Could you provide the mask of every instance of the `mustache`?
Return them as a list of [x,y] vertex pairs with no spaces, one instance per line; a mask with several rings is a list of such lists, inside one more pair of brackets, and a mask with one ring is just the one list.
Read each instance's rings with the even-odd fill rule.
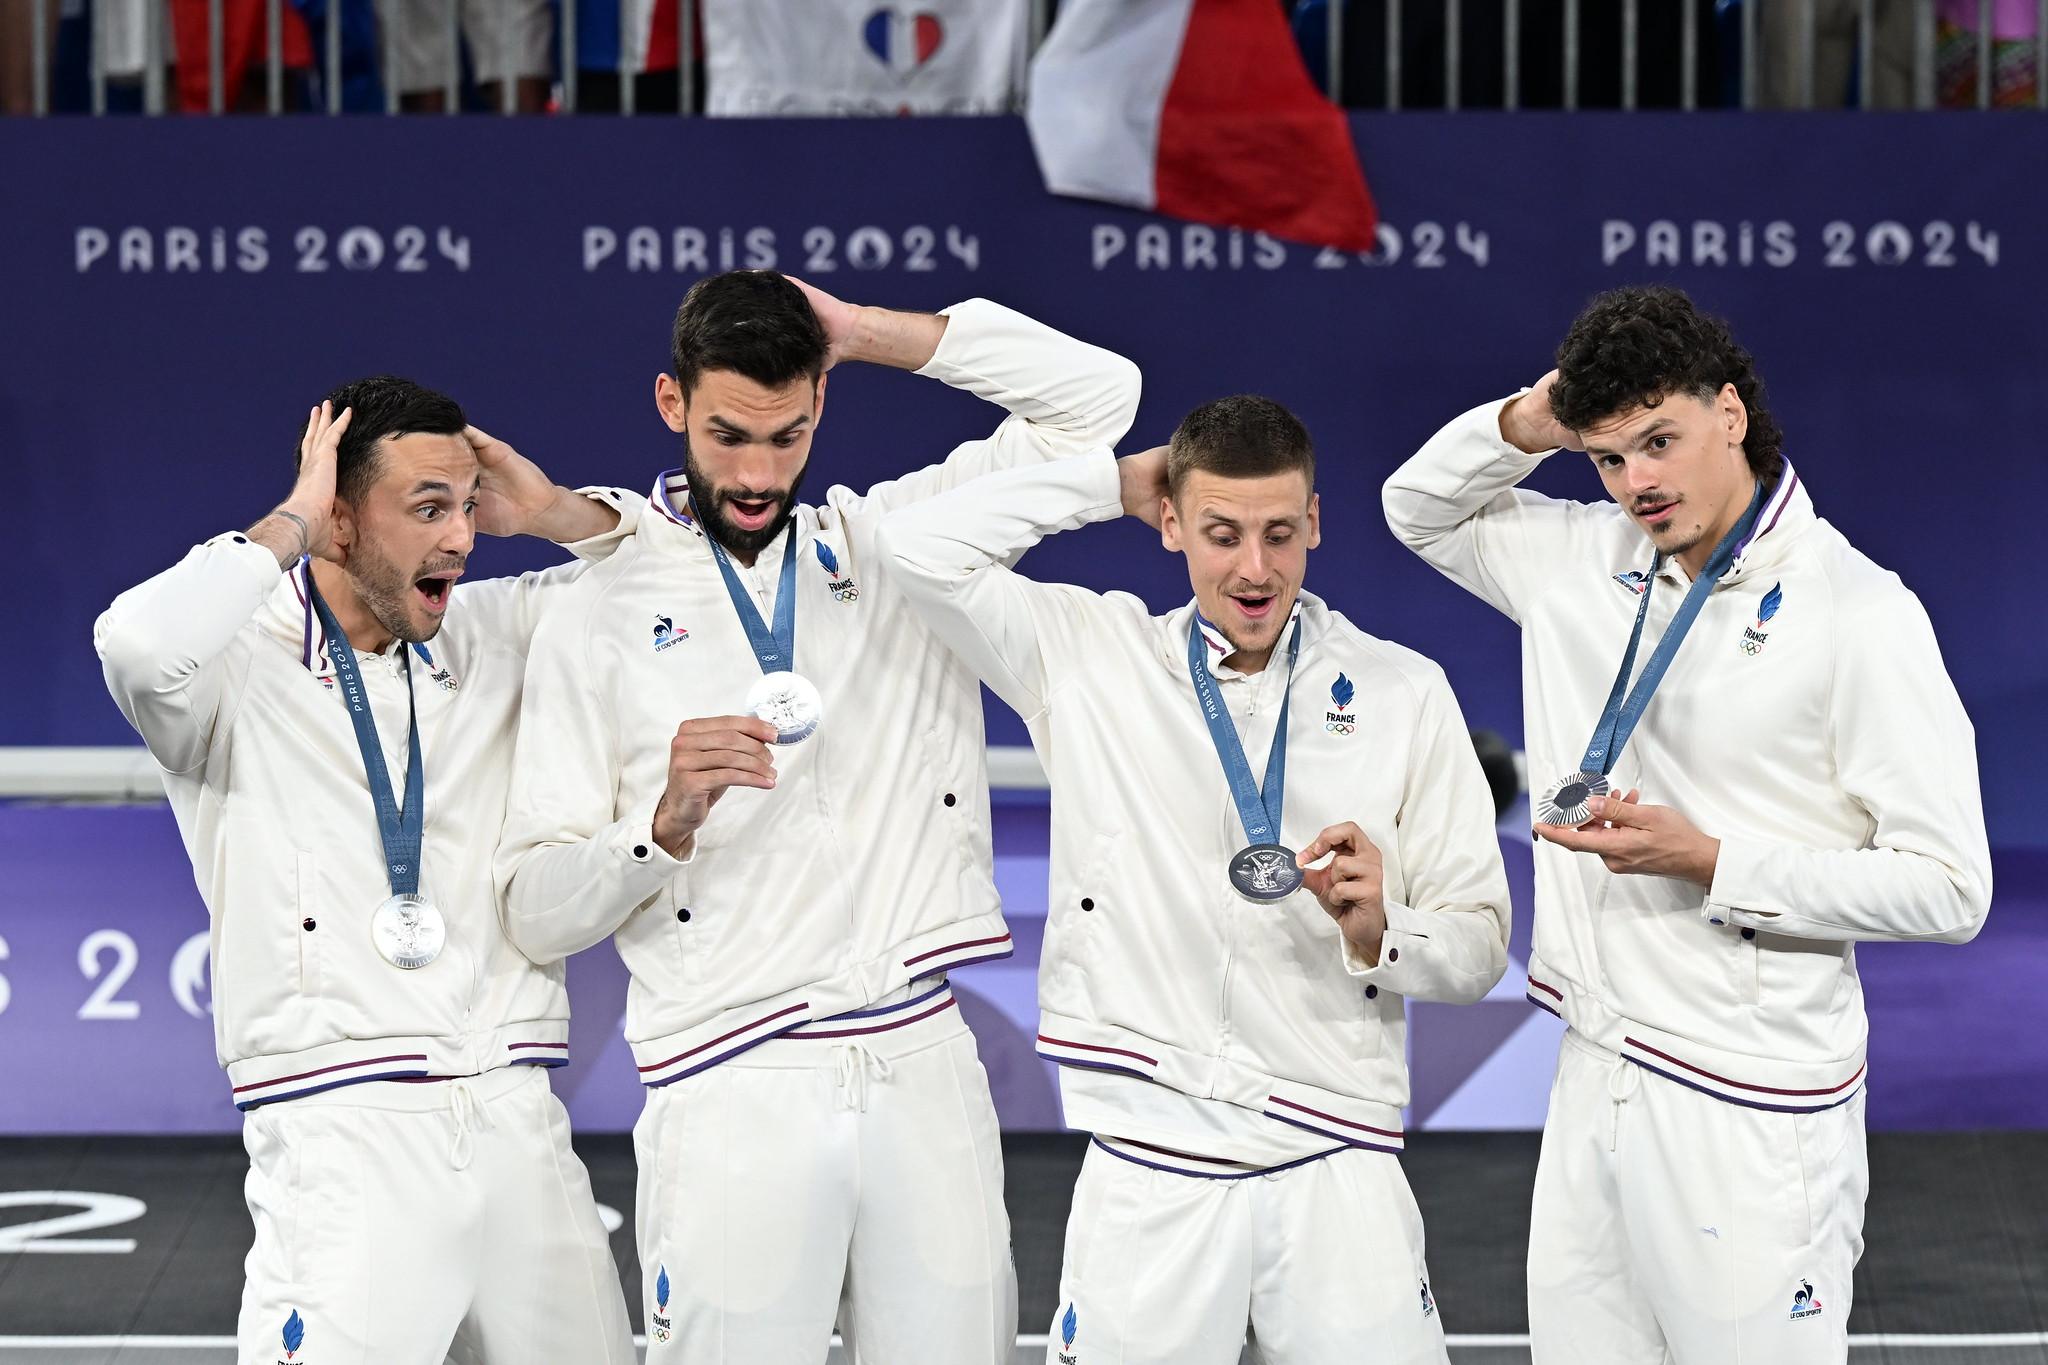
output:
[[450,573],[461,574],[466,568],[466,558],[458,557],[428,566],[417,575],[414,581],[421,579],[439,577]]
[[1637,496],[1631,503],[1632,512],[1641,513],[1651,508],[1682,501],[1683,499],[1660,493]]

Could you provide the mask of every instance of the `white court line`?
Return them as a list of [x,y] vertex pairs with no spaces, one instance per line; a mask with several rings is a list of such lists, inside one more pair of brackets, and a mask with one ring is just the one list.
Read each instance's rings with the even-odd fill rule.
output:
[[[2048,1332],[1906,1334],[1900,1333],[1853,1334],[1848,1338],[1850,1349],[1902,1349],[1929,1350],[2006,1348],[2028,1346],[2048,1346]],[[0,1349],[103,1349],[122,1347],[157,1349],[231,1349],[237,1344],[234,1336],[188,1336],[108,1335],[104,1336],[0,1336]],[[1531,1344],[1528,1334],[1446,1334],[1447,1347],[1462,1349],[1521,1348]],[[1016,1344],[1021,1348],[1043,1348],[1049,1339],[1043,1334],[1020,1334]],[[635,1346],[645,1346],[645,1336],[634,1337]],[[842,1344],[835,1333],[830,1344]]]

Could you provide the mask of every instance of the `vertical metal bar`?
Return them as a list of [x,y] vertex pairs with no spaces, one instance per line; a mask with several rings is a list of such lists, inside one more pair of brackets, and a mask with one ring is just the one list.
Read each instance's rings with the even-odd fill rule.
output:
[[214,116],[223,113],[225,108],[224,24],[223,0],[208,0],[208,43],[209,109]]
[[633,21],[637,7],[632,0],[617,0],[619,15],[618,38],[618,111],[623,117],[635,114],[636,100],[635,71],[628,28]]
[[1759,0],[1743,0],[1740,9],[1741,74],[1741,106],[1745,109],[1755,109],[1758,102],[1760,65],[1758,48],[1759,40]]
[[577,22],[577,0],[560,0],[560,56],[562,72],[562,112],[573,115],[577,110],[578,80]]
[[396,115],[400,110],[397,30],[402,20],[395,4],[381,7],[377,14],[386,115]]
[[1931,109],[1935,106],[1936,78],[1934,67],[1935,29],[1934,0],[1911,0],[1915,7],[1914,20],[1914,61],[1915,103],[1918,108]]
[[91,110],[94,115],[104,115],[107,110],[107,78],[105,66],[105,29],[98,9],[95,5],[88,10],[88,37],[91,95]]
[[49,54],[48,11],[44,0],[32,0],[31,9],[30,38],[32,47],[31,62],[32,109],[35,116],[42,117],[49,113]]
[[460,112],[461,31],[460,0],[446,0],[446,60],[443,83],[444,116],[452,116]]
[[678,41],[678,114],[683,117],[693,117],[696,91],[694,42],[696,25],[696,0],[681,0],[677,7]]
[[1049,18],[1050,0],[1031,0],[1029,11],[1029,52],[1033,56],[1043,43],[1049,28]]
[[1507,110],[1515,110],[1519,107],[1521,62],[1520,43],[1521,30],[1520,17],[1520,0],[1504,0],[1503,63],[1503,107]]
[[519,7],[509,3],[500,4],[496,38],[499,50],[497,54],[503,74],[501,84],[500,115],[511,115],[517,112],[517,83],[513,58],[516,50],[514,24],[519,17]]
[[325,18],[325,101],[327,113],[331,116],[340,114],[342,108],[341,71],[341,6],[338,0],[328,0]]
[[1978,32],[1977,51],[1977,107],[1981,110],[1991,109],[1993,102],[1993,40],[1994,28],[1991,0],[1978,0],[1977,11]]
[[1687,111],[1696,110],[1698,105],[1698,57],[1697,0],[1681,0],[1681,108]]
[[1402,55],[1401,50],[1401,0],[1386,0],[1385,22],[1387,109],[1398,110],[1401,106]]
[[283,85],[282,0],[267,0],[266,9],[267,50],[266,55],[266,92],[268,113],[275,116],[283,111]]
[[1857,100],[1859,108],[1867,111],[1871,105],[1874,87],[1873,63],[1875,58],[1874,38],[1875,30],[1875,0],[1859,0],[1857,40],[1857,56],[1858,78]]
[[1461,104],[1461,0],[1445,0],[1445,63],[1444,72],[1445,94],[1445,109],[1458,110]]
[[2048,112],[2048,0],[2039,0],[2035,40],[2036,56],[2036,86],[2037,108]]
[[1639,53],[1639,17],[1638,0],[1623,0],[1622,18],[1622,107],[1626,110],[1636,110],[1638,101]]
[[1343,7],[1347,0],[1326,0],[1326,87],[1329,100],[1340,108],[1345,101],[1342,81],[1344,45],[1344,18]]
[[1801,63],[1799,83],[1800,107],[1806,109],[1815,108],[1817,96],[1817,42],[1815,0],[1798,0],[1798,25]]
[[145,111],[153,117],[166,113],[167,99],[165,85],[166,60],[163,25],[164,5],[161,0],[149,0],[143,13],[144,35],[144,75],[143,86]]
[[1563,107],[1567,110],[1577,110],[1579,102],[1580,35],[1579,30],[1580,8],[1579,0],[1563,0]]

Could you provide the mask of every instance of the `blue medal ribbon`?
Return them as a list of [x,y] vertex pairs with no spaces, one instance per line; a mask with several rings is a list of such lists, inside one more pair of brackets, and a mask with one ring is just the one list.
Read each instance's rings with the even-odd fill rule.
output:
[[1223,702],[1208,669],[1206,653],[1210,647],[1202,631],[1199,611],[1189,627],[1188,664],[1193,686],[1249,842],[1254,845],[1278,843],[1283,808],[1287,733],[1292,674],[1299,649],[1302,622],[1295,621],[1287,657],[1288,677],[1262,787],[1255,787],[1248,761],[1234,723]]
[[1602,714],[1580,764],[1580,773],[1605,777],[1615,765],[1685,637],[1715,586],[1732,566],[1737,549],[1755,523],[1765,499],[1764,485],[1759,479],[1745,513],[1716,546],[1698,578],[1691,585],[1632,689],[1629,681],[1639,647],[1654,586],[1665,559],[1661,552],[1654,557],[1649,579],[1644,588],[1628,645]]
[[713,535],[706,535],[726,588],[763,674],[793,670],[795,623],[796,526],[792,520],[788,533],[771,624],[764,622],[751,593],[740,580],[725,551]]
[[397,806],[366,690],[348,638],[307,572],[308,596],[328,635],[330,655],[355,732],[373,799],[392,894],[417,895],[420,881],[420,857],[423,838],[423,766],[408,647],[401,645],[409,702],[408,770],[403,808]]

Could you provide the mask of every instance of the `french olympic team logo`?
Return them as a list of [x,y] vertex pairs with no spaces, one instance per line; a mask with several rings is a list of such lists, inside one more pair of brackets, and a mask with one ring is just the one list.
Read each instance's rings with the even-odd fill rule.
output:
[[655,1341],[665,1343],[671,1339],[673,1326],[672,1320],[666,1313],[670,1295],[670,1281],[664,1264],[659,1264],[655,1287],[655,1311],[651,1316],[652,1334]]
[[285,1353],[284,1360],[280,1365],[297,1365],[299,1351],[302,1347],[305,1335],[305,1326],[303,1320],[297,1310],[293,1309],[282,1328],[281,1339]]
[[1357,724],[1356,714],[1347,709],[1355,697],[1355,686],[1341,670],[1330,690],[1333,709],[1326,712],[1325,728],[1327,732],[1340,735],[1349,735],[1355,732]]
[[930,12],[907,12],[895,6],[873,10],[863,25],[863,37],[866,47],[877,60],[900,77],[912,73],[932,59],[943,45],[945,38],[944,28],[938,17]]
[[1076,1365],[1078,1356],[1072,1351],[1077,1334],[1078,1324],[1076,1307],[1070,1302],[1063,1315],[1060,1324],[1060,1330],[1063,1349],[1057,1353],[1060,1365]]
[[839,562],[835,553],[823,540],[813,541],[817,559],[827,574],[829,587],[837,600],[843,603],[857,601],[860,595],[858,587],[849,576],[841,577]]
[[1767,642],[1768,636],[1761,628],[1779,612],[1783,601],[1782,584],[1775,584],[1760,601],[1755,626],[1744,629],[1741,647],[1745,653],[1751,656],[1756,656]]

